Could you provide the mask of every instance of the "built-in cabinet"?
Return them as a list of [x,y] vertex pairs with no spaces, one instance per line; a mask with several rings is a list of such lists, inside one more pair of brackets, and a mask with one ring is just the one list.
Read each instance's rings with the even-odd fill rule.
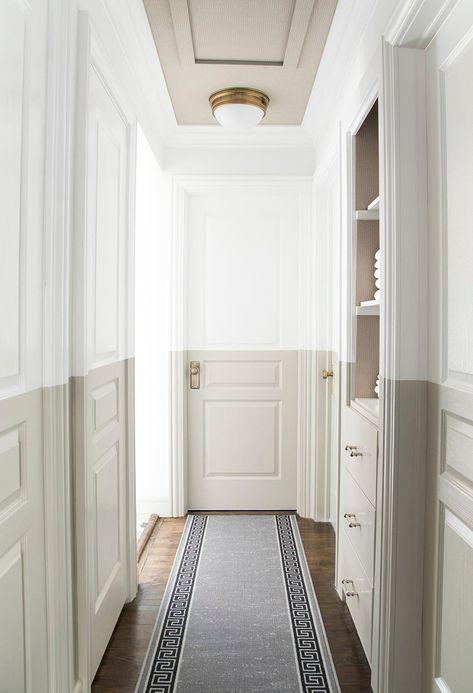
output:
[[350,165],[348,171],[349,216],[347,230],[348,274],[346,310],[347,329],[346,360],[342,367],[340,489],[338,536],[338,552],[337,587],[349,610],[367,657],[371,663],[376,521],[379,419],[379,381],[381,268],[379,222],[379,173],[378,104],[376,100],[350,133],[348,144]]

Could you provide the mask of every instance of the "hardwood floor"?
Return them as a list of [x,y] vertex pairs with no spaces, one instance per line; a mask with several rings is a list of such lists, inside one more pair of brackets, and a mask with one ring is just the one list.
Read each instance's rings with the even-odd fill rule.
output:
[[[185,523],[185,518],[158,520],[158,522],[139,564],[139,591],[135,600],[125,606],[114,631],[92,686],[92,693],[133,693],[138,677],[174,558]],[[340,601],[333,586],[334,580],[335,537],[333,529],[329,523],[316,523],[311,520],[298,518],[299,527],[313,581],[326,629],[342,693],[370,693],[370,670],[361,645],[346,608]]]

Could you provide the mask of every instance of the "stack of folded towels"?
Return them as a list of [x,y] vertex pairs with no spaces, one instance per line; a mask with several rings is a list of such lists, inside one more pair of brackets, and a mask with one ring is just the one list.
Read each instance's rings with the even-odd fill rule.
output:
[[380,274],[380,250],[378,249],[375,254],[375,263],[374,265],[375,269],[374,273],[375,279],[375,284],[376,290],[374,296],[374,300],[379,301],[380,299],[380,291],[381,287]]
[[380,378],[379,374],[377,375],[376,384],[374,390],[377,397],[379,398],[379,394]]

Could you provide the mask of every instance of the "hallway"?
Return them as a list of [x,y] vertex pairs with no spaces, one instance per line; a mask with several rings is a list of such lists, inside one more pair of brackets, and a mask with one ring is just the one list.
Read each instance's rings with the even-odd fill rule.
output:
[[[171,519],[160,519],[139,565],[139,585],[137,598],[125,607],[118,622],[92,685],[92,693],[134,693],[135,687],[177,548],[185,523],[185,518]],[[362,647],[345,606],[339,599],[333,587],[335,571],[335,535],[330,523],[315,523],[311,520],[298,517],[298,521],[305,550],[340,684],[342,693],[370,693],[370,671]]]
[[[338,693],[335,669],[345,693],[473,693],[473,234],[473,1],[465,0],[0,0],[0,693],[142,693],[149,682],[162,693],[226,693],[224,641],[249,693],[270,681],[273,692]],[[229,644],[234,634],[208,601],[213,567],[220,572],[220,596],[228,624],[239,623],[239,661]],[[137,567],[137,526],[152,515],[160,519]],[[195,661],[195,644],[206,632],[205,667]],[[264,619],[250,621],[258,599],[265,604]],[[271,667],[271,644],[277,640],[276,665]],[[239,573],[255,578],[247,591]],[[216,678],[205,692],[207,668]],[[144,661],[142,684],[134,688]]]

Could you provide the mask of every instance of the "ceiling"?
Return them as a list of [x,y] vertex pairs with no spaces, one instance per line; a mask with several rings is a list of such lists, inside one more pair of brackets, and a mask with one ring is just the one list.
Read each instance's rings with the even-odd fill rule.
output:
[[263,125],[299,125],[302,121],[336,6],[338,0],[143,0],[146,10],[178,125],[216,125],[208,101],[209,94],[225,87],[244,86],[260,89],[270,97],[270,104]]

